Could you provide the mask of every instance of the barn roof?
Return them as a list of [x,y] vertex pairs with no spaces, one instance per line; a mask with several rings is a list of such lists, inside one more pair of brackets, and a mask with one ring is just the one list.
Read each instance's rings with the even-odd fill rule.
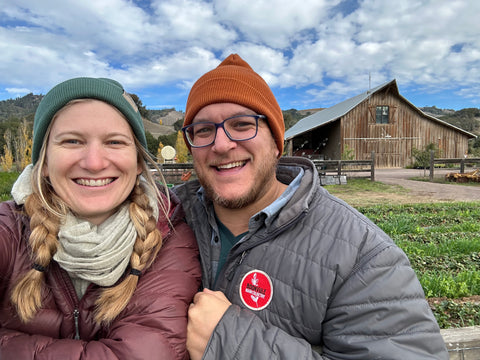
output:
[[439,119],[429,115],[423,112],[398,93],[398,89],[395,78],[392,80],[346,100],[326,109],[317,112],[300,120],[285,132],[284,140],[289,140],[299,135],[337,120],[346,114],[351,110],[367,99],[373,94],[387,87],[392,86],[392,90],[408,104],[421,114],[423,116],[429,119],[440,123],[456,130],[471,138],[475,138],[475,135],[464,130]]

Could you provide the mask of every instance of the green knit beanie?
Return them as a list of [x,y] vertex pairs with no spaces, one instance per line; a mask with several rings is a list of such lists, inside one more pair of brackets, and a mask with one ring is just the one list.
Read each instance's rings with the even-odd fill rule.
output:
[[47,129],[51,122],[54,115],[69,102],[76,99],[90,98],[103,101],[115,107],[125,116],[135,135],[144,148],[147,149],[147,144],[143,122],[137,107],[131,97],[126,93],[121,84],[113,79],[80,77],[68,80],[61,83],[52,88],[43,98],[38,107],[35,114],[33,129],[33,138],[32,161],[33,165],[37,162]]

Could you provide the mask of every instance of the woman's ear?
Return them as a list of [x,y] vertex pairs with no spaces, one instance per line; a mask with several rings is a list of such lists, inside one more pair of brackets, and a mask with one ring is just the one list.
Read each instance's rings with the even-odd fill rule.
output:
[[46,178],[49,176],[48,169],[48,167],[46,159],[45,160],[42,167],[41,171],[41,175]]

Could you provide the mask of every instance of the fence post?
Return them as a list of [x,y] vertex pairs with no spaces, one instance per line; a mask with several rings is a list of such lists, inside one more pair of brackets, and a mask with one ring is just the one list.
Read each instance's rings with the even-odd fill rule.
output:
[[433,181],[434,175],[434,150],[430,150],[430,166],[429,171],[430,169],[429,176],[429,180],[432,181]]
[[373,150],[371,153],[371,180],[372,182],[375,181],[375,153]]
[[339,178],[340,179],[342,167],[342,160],[339,160],[338,163],[338,169],[337,173]]
[[465,170],[465,160],[466,159],[462,158],[460,164],[460,173],[462,173],[463,174]]

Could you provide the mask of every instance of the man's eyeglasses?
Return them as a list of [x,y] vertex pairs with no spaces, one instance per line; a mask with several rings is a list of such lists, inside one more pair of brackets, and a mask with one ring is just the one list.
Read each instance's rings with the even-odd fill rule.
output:
[[214,143],[218,128],[222,128],[229,139],[233,141],[244,141],[252,139],[257,135],[258,129],[258,119],[266,119],[266,116],[262,115],[238,115],[226,119],[220,123],[208,122],[199,122],[188,125],[182,128],[186,138],[191,147],[197,148],[209,146]]

